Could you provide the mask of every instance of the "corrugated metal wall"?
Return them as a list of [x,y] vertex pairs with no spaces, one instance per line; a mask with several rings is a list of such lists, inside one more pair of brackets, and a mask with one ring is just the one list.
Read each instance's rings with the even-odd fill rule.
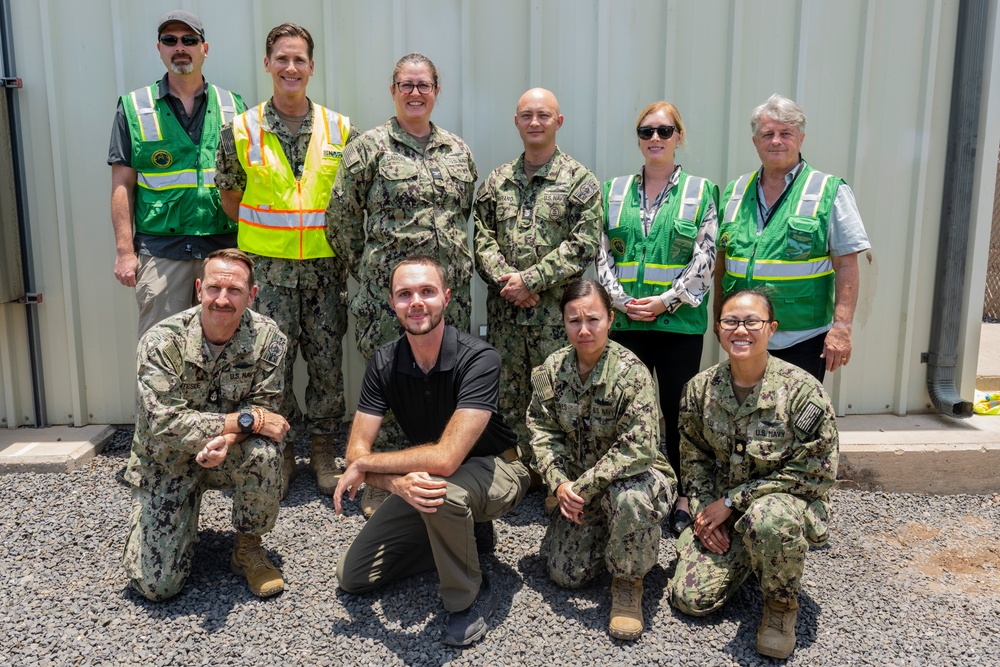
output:
[[[11,0],[24,140],[35,268],[45,300],[40,312],[48,413],[52,423],[131,422],[136,310],[131,293],[113,279],[114,242],[109,216],[110,169],[106,165],[108,138],[117,95],[158,79],[164,72],[154,47],[157,18],[177,3],[202,17],[211,48],[204,72],[210,80],[237,90],[251,104],[270,95],[270,78],[262,69],[263,39],[270,27],[289,19],[310,28],[316,40],[316,76],[310,83],[310,97],[348,115],[364,129],[384,122],[394,110],[388,89],[393,62],[404,53],[420,50],[436,62],[444,78],[433,121],[467,139],[482,175],[521,152],[512,117],[518,95],[530,86],[547,86],[558,95],[566,121],[559,135],[560,146],[606,179],[638,168],[641,162],[632,130],[639,108],[661,97],[677,104],[688,127],[688,149],[679,156],[686,168],[721,184],[758,165],[747,125],[750,109],[776,90],[801,102],[809,117],[804,155],[816,167],[845,177],[855,190],[875,251],[864,259],[852,365],[827,382],[840,413],[906,412],[926,409],[925,370],[918,357],[927,347],[933,275],[920,267],[934,266],[958,2],[917,0],[689,0],[300,0],[296,2],[157,0]],[[961,376],[963,392],[971,398],[978,344],[978,321],[992,206],[992,151],[979,151],[989,159],[974,223]],[[31,411],[23,317],[17,307],[0,305],[0,417],[19,425]],[[981,142],[996,147],[1000,135],[996,86],[986,89]],[[352,398],[362,371],[357,354],[346,365]],[[481,285],[477,285],[476,323],[485,319]],[[986,72],[999,71],[996,52],[990,54]],[[719,351],[710,344],[704,362],[715,361]]]

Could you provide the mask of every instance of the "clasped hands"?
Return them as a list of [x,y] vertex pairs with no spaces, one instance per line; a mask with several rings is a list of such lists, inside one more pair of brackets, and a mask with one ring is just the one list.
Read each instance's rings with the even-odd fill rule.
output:
[[695,535],[706,549],[720,555],[726,553],[730,546],[730,540],[725,522],[732,513],[732,509],[726,506],[724,498],[720,498],[709,505],[699,512],[693,524],[693,530]]

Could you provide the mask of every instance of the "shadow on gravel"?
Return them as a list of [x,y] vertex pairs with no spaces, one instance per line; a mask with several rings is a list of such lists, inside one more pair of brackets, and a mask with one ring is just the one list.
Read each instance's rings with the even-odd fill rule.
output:
[[[330,629],[330,636],[345,636],[364,639],[383,646],[397,655],[404,664],[443,665],[452,661],[465,650],[477,646],[478,642],[468,647],[450,647],[439,643],[447,614],[443,608],[437,591],[439,580],[435,573],[430,572],[388,584],[371,593],[352,595],[337,589],[336,596],[351,618],[345,622],[335,622]],[[497,597],[497,608],[489,623],[490,632],[505,622],[510,613],[513,598],[524,584],[513,568],[488,555],[484,563]],[[380,613],[386,618],[384,623],[380,618]]]
[[[225,629],[233,609],[248,602],[255,601],[265,604],[274,599],[260,600],[249,590],[245,578],[232,573],[229,566],[230,556],[235,535],[232,531],[200,530],[194,550],[192,571],[184,587],[178,595],[168,600],[160,602],[149,601],[129,586],[125,588],[124,597],[146,612],[150,619],[174,619],[192,616],[197,618],[200,631],[211,634]],[[264,546],[268,558],[280,571],[285,563],[280,555],[267,548],[266,536]]]

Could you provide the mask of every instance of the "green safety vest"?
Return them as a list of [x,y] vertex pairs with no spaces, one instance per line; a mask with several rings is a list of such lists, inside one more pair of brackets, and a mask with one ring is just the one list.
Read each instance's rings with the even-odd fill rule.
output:
[[247,183],[240,206],[238,243],[241,250],[263,256],[301,260],[336,256],[326,237],[326,212],[335,178],[350,131],[349,118],[313,103],[313,128],[304,163],[301,180],[297,180],[277,136],[260,128],[265,108],[263,103],[239,116],[234,123],[234,136],[238,158],[247,175]]
[[137,232],[155,235],[182,235],[205,236],[236,232],[236,225],[223,211],[215,184],[215,158],[221,126],[232,120],[244,107],[241,97],[227,90],[210,84],[207,88],[206,111],[199,145],[195,146],[164,100],[156,98],[158,83],[126,94],[121,100],[128,124],[132,143],[131,167],[137,171],[134,220]]
[[828,226],[837,189],[844,180],[816,171],[805,163],[762,231],[757,233],[758,172],[745,174],[729,185],[723,198],[726,203],[723,219],[720,224],[718,247],[726,253],[725,272],[722,283],[724,295],[738,289],[763,286],[773,304],[780,329],[790,331],[808,330],[827,326],[833,319],[835,279],[832,260],[827,248]]
[[[709,180],[687,174],[682,169],[675,192],[669,193],[658,212],[648,236],[643,235],[641,216],[641,198],[635,176],[618,177],[604,184],[605,229],[615,261],[615,274],[625,291],[636,298],[656,296],[668,290],[675,279],[679,277],[692,258],[697,234],[708,205],[717,201],[718,188]],[[613,321],[613,330],[652,330],[701,335],[706,331],[708,298],[704,298],[698,307],[683,305],[673,313],[664,312],[653,322],[634,321],[619,313]]]

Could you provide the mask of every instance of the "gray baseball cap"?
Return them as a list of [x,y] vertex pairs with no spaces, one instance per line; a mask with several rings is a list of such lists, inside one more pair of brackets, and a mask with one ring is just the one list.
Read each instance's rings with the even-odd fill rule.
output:
[[177,9],[168,12],[161,17],[158,29],[158,37],[162,32],[164,27],[170,23],[178,22],[186,24],[204,40],[205,38],[205,32],[201,20],[194,14],[184,10]]

